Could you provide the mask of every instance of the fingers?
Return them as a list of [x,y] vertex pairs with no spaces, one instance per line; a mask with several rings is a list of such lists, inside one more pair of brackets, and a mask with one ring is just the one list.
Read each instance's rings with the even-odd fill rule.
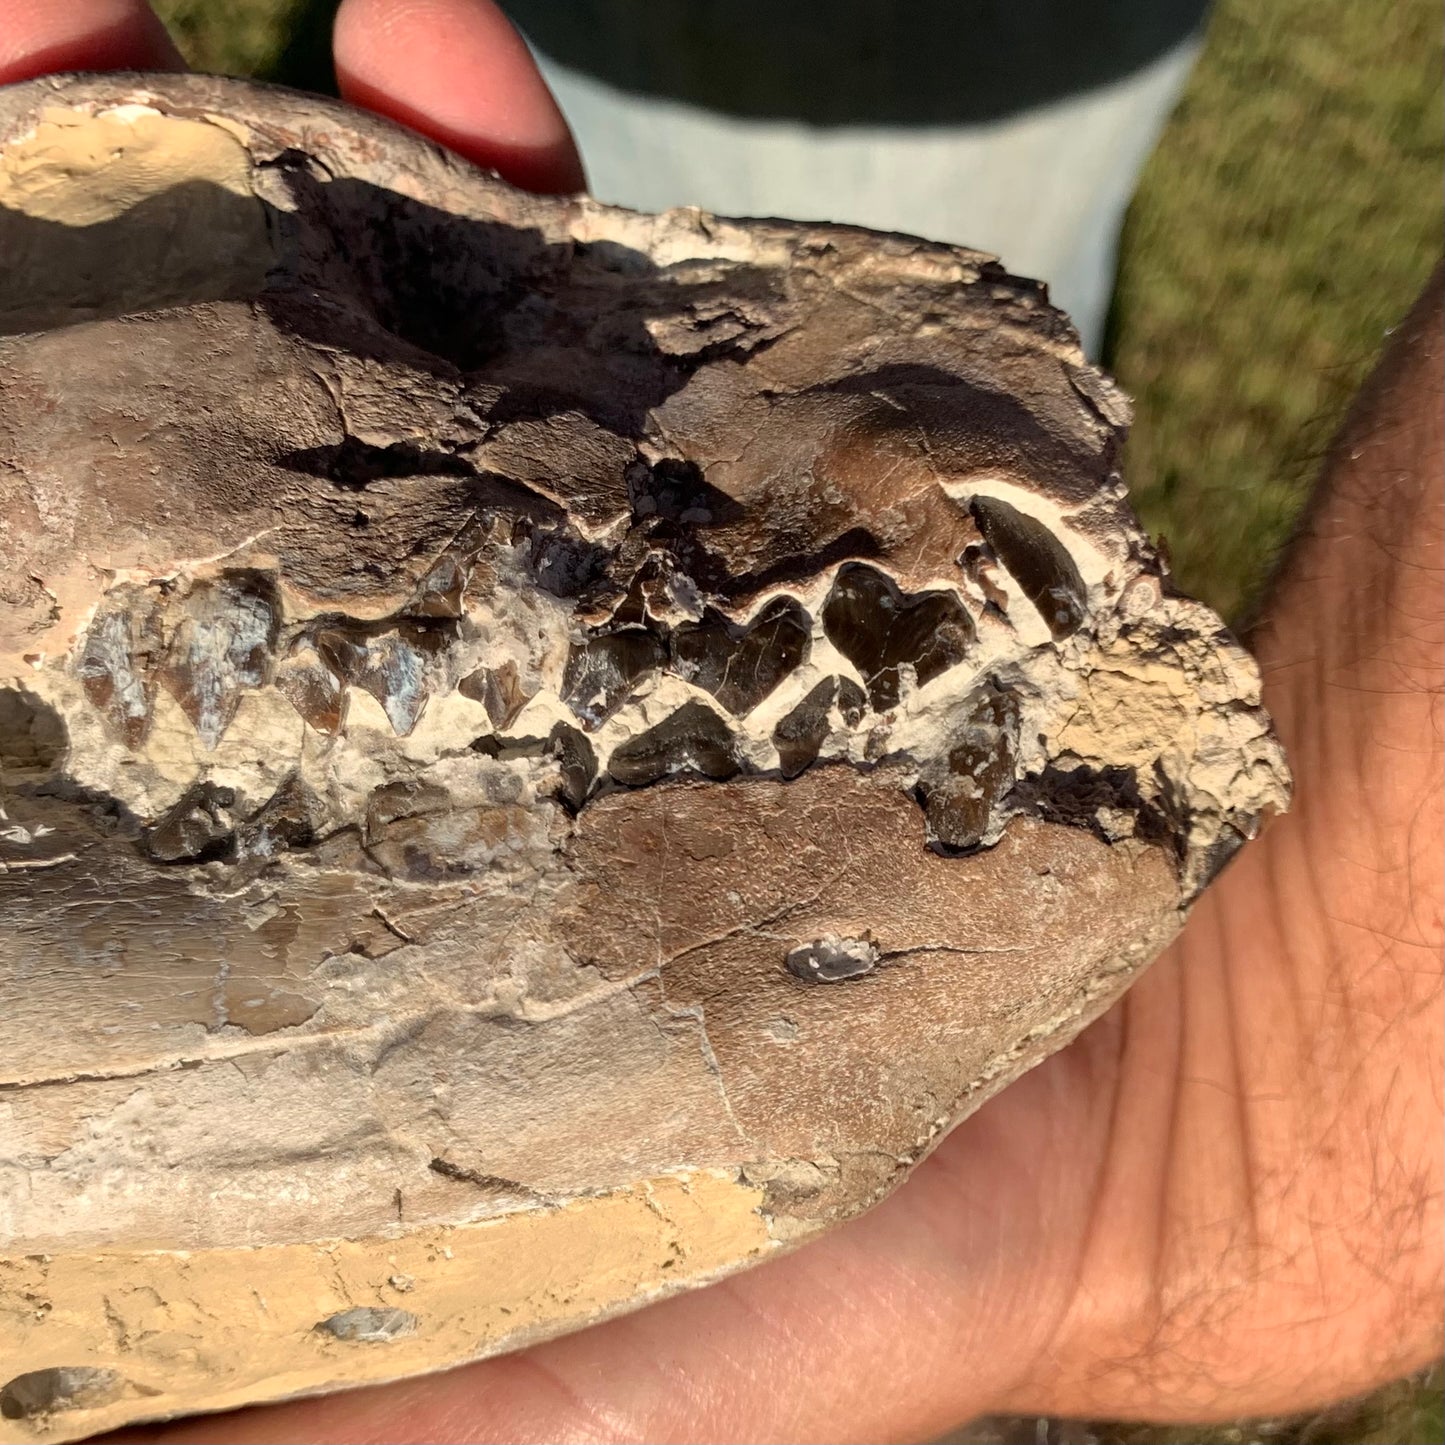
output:
[[[585,184],[580,159],[565,121],[520,37],[491,0],[343,0],[336,19],[335,42],[338,78],[345,98],[406,124],[527,189],[550,192],[574,192]],[[158,18],[142,0],[0,0],[0,84],[64,70],[182,69],[185,65]]]
[[17,0],[0,0],[0,83],[9,83],[57,71],[134,69],[147,70],[180,70],[185,65],[159,19],[142,0]]
[[540,75],[524,42],[492,0],[343,0],[335,22],[334,43],[338,80],[344,98],[408,125],[482,165],[496,169],[512,183],[534,191],[564,193],[582,189],[585,177],[567,124]]
[[120,1438],[155,1445],[253,1445],[445,1442],[587,1441],[846,1440],[929,1439],[999,1403],[1030,1369],[1070,1302],[1091,1196],[1088,1186],[1107,1135],[1110,1110],[1088,1071],[1098,1062],[1078,1053],[1050,1060],[961,1127],[891,1200],[826,1239],[748,1274],[518,1354],[383,1387],[147,1428]]

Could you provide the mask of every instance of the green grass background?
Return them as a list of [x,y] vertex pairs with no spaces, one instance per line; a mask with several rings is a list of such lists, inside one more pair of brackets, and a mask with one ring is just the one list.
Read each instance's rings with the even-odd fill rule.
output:
[[[1204,54],[1144,176],[1127,222],[1106,360],[1137,402],[1126,467],[1136,505],[1153,531],[1167,538],[1180,584],[1228,615],[1240,615],[1288,533],[1331,434],[1387,334],[1419,290],[1442,248],[1442,23],[1437,0],[1219,0],[1210,20]],[[1046,1422],[994,1422],[960,1439],[1069,1441],[1071,1445],[1167,1445],[1262,1441],[1307,1445],[1428,1445],[1445,1441],[1441,1372],[1436,1369],[1354,1405],[1302,1420],[1188,1431]],[[328,0],[157,0],[157,5],[194,67],[331,90]]]
[[1201,62],[1144,176],[1127,221],[1108,360],[1136,401],[1137,418],[1127,460],[1135,502],[1149,523],[1168,537],[1181,585],[1228,614],[1236,614],[1298,510],[1324,447],[1389,328],[1402,317],[1441,251],[1442,23],[1435,0],[1225,0],[1214,12]]

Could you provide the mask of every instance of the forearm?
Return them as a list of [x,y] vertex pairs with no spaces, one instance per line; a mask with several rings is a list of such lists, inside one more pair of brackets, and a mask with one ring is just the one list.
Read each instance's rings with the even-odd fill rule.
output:
[[1296,771],[1295,801],[1201,898],[1179,943],[1080,1046],[1117,1059],[1109,1142],[1075,1303],[1051,1353],[1011,1403],[1083,1415],[1192,1419],[1239,1417],[1305,1408],[1398,1374],[1438,1350],[1440,1247],[1441,290],[1438,276],[1363,392],[1322,471],[1318,492],[1251,638],[1265,673],[1265,694]]
[[[1299,931],[1307,918],[1318,924],[1320,946],[1335,956],[1331,984],[1352,1011],[1383,1020],[1410,1003],[1439,996],[1441,935],[1442,667],[1445,663],[1445,512],[1442,335],[1445,272],[1441,268],[1393,338],[1326,458],[1319,487],[1251,638],[1263,669],[1266,695],[1296,772],[1296,803],[1271,844],[1279,884],[1297,891],[1279,900],[1280,911]],[[1367,941],[1397,965],[1392,971],[1369,967]]]
[[1260,1248],[1241,1257],[1277,1310],[1281,1350],[1306,1303],[1338,1320],[1337,1349],[1319,1357],[1317,1340],[1299,1351],[1299,1392],[1320,1397],[1366,1386],[1439,1352],[1442,829],[1442,469],[1445,459],[1442,419],[1442,273],[1437,271],[1358,398],[1322,469],[1320,485],[1251,637],[1264,673],[1265,695],[1296,771],[1295,804],[1209,899],[1234,1001],[1236,1049],[1243,1089],[1239,1119]]
[[1445,271],[1438,267],[1409,316],[1396,328],[1381,363],[1364,386],[1325,461],[1319,486],[1249,638],[1260,659],[1276,720],[1293,749],[1302,802],[1314,806],[1316,781],[1338,788],[1344,767],[1350,783],[1363,789],[1371,812],[1399,801],[1381,785],[1408,780],[1375,773],[1360,756],[1338,755],[1342,738],[1361,738],[1360,724],[1406,731],[1399,740],[1419,762],[1419,782],[1439,783],[1440,728],[1414,726],[1424,719],[1438,720],[1441,692],[1442,632],[1442,468],[1445,464],[1445,422],[1442,418],[1442,325],[1445,321]]

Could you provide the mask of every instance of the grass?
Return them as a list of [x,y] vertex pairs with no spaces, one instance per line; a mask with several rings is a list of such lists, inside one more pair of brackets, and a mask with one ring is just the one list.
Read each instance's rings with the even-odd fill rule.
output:
[[1434,0],[1223,0],[1214,13],[1203,58],[1143,179],[1127,223],[1109,346],[1109,362],[1137,404],[1128,461],[1131,490],[1147,524],[1168,536],[1180,584],[1227,614],[1236,614],[1287,532],[1314,474],[1317,459],[1391,326],[1404,314],[1441,251],[1442,29]]
[[193,69],[216,73],[250,76],[313,90],[336,91],[330,61],[330,21],[337,5],[320,0],[193,0],[151,0]]
[[[1144,175],[1126,226],[1108,350],[1109,363],[1137,403],[1127,465],[1135,502],[1151,529],[1167,536],[1180,584],[1228,615],[1238,615],[1291,528],[1324,447],[1392,325],[1403,315],[1441,252],[1442,34],[1438,4],[1423,0],[1219,0],[1192,83]],[[1441,1372],[1437,1369],[1346,1406],[1301,1420],[1185,1431],[1128,1426],[1019,1424],[1019,1439],[1068,1439],[1091,1445],[1388,1445],[1432,1445],[1445,1440]],[[196,67],[332,90],[327,44],[332,5],[318,0],[159,0],[157,7]]]

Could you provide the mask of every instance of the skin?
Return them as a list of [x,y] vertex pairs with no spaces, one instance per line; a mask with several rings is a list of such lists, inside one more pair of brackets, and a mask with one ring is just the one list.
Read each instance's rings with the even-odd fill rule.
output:
[[[888,1203],[821,1242],[746,1275],[527,1352],[392,1386],[150,1428],[121,1438],[174,1441],[922,1440],[992,1410],[1194,1422],[1308,1409],[1379,1384],[1441,1354],[1442,1222],[1442,622],[1442,275],[1437,272],[1358,399],[1252,634],[1270,705],[1296,768],[1297,801],[1200,901],[1181,940],[1106,1018],[963,1124]],[[342,0],[335,28],[341,90],[533,188],[572,190],[583,178],[567,127],[516,35],[488,0]],[[137,0],[0,0],[0,82],[65,68],[168,68],[181,63],[158,23]]]

